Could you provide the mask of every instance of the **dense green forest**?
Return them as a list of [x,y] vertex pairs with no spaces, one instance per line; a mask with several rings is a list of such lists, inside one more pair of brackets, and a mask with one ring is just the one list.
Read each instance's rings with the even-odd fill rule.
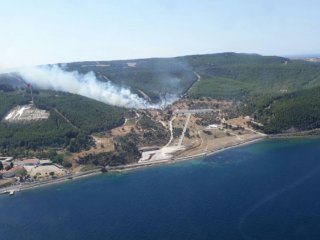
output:
[[2,119],[9,110],[13,107],[17,105],[19,105],[28,104],[30,101],[30,96],[24,92],[20,92],[16,91],[18,92],[0,92],[0,119]]
[[[119,108],[110,106],[100,102],[77,95],[67,93],[48,91],[36,91],[34,98],[35,105],[39,108],[49,110],[50,116],[48,120],[34,122],[32,123],[14,123],[0,122],[0,151],[4,153],[18,154],[27,149],[36,150],[49,147],[54,148],[67,148],[69,151],[74,152],[90,147],[92,144],[89,134],[98,131],[107,130],[120,125],[124,122],[123,114],[126,110]],[[0,115],[1,120],[9,110],[15,106],[21,104],[26,104],[30,102],[30,95],[25,90],[12,92],[0,92]]]
[[74,94],[52,91],[41,91],[39,94],[35,95],[34,100],[37,106],[43,109],[52,109],[56,110],[64,116],[77,128],[84,132],[89,134],[94,132],[111,129],[124,123],[124,114],[126,110],[121,108],[108,105],[104,103]]
[[55,112],[51,110],[49,119],[45,121],[37,122],[28,124],[6,123],[0,123],[0,148],[3,153],[15,154],[20,153],[27,149],[35,150],[40,149],[44,147],[50,147],[54,148],[61,147],[65,147],[69,146],[71,139],[77,139],[77,143],[82,141],[83,146],[79,145],[78,148],[83,148],[87,147],[89,143],[89,139],[85,136],[81,135],[79,131],[73,128],[67,123]]
[[[246,98],[261,94],[274,96],[281,95],[303,89],[320,86],[320,63],[315,63],[273,56],[263,56],[256,54],[220,53],[218,54],[196,55],[171,58],[157,58],[121,61],[91,62],[71,63],[67,64],[67,70],[75,70],[85,73],[93,71],[100,80],[105,81],[108,79],[117,84],[127,86],[137,93],[141,90],[148,94],[154,100],[158,100],[160,96],[169,93],[180,95],[184,93],[194,84],[192,88],[188,91],[188,97],[195,98],[206,96],[221,99],[237,99],[242,100]],[[195,72],[201,76],[201,81],[195,82],[197,78]],[[127,63],[135,63],[134,67],[129,67]]]
[[320,128],[320,86],[315,88],[309,89],[299,91],[280,97],[273,99],[269,106],[264,107],[259,109],[260,113],[258,117],[265,126],[264,126],[263,130],[267,133],[275,133],[291,131],[300,131],[309,130],[317,128]]
[[191,97],[209,96],[214,98],[231,99],[238,99],[243,100],[245,97],[263,94],[274,95],[281,95],[301,89],[310,88],[320,85],[320,63],[314,63],[297,60],[292,60],[280,57],[269,57],[252,54],[221,53],[221,54],[190,56],[181,59],[188,62],[201,76],[202,80],[196,83],[193,88],[187,93]]

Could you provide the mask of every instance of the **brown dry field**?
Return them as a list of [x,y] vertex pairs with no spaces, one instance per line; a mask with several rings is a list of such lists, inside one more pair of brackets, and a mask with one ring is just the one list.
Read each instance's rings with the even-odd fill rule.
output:
[[[188,124],[189,136],[184,136],[183,143],[187,148],[186,150],[175,155],[176,158],[185,157],[198,154],[212,152],[217,150],[223,148],[247,142],[261,137],[260,135],[252,131],[248,130],[235,131],[222,129],[210,129],[211,135],[206,134],[204,131],[206,127],[195,124],[198,118],[192,115]],[[143,129],[140,129],[137,125],[143,113],[151,117],[154,121],[159,122],[169,131],[169,122],[165,115],[160,110],[137,110],[138,116],[127,119],[124,125],[113,129],[107,133],[97,134],[93,136],[96,146],[88,150],[77,153],[72,156],[72,159],[78,159],[79,157],[83,157],[89,154],[98,154],[98,153],[114,151],[113,138],[119,136],[124,136],[134,131],[138,134],[143,134]],[[189,109],[189,106],[208,104],[209,107],[218,106],[217,110],[223,115],[228,108],[233,104],[231,101],[219,101],[208,98],[204,98],[200,100],[192,100],[184,99],[180,100],[170,107],[172,111],[179,109]],[[242,116],[236,118],[227,120],[227,123],[234,126],[240,126],[248,128],[248,119]],[[184,128],[186,122],[187,116],[181,115],[177,115],[172,123],[173,128]],[[175,137],[169,146],[173,146],[178,144],[180,137]]]

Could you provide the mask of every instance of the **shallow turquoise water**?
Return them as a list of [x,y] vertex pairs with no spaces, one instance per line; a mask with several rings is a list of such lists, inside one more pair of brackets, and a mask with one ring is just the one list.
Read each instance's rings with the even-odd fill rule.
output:
[[193,160],[176,164],[152,167],[119,174],[107,174],[19,193],[12,197],[0,196],[0,239],[40,239],[88,239],[92,240],[97,239],[203,239],[291,239],[320,239],[320,139],[283,139],[281,140],[269,140],[225,151],[204,159]]

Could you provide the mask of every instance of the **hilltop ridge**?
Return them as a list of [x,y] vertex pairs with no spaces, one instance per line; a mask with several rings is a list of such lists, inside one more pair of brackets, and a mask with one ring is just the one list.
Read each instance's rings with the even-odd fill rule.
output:
[[[133,109],[114,106],[76,94],[49,89],[42,89],[34,85],[34,100],[36,107],[46,112],[48,118],[40,121],[22,125],[16,122],[0,121],[0,131],[1,135],[0,148],[3,154],[30,154],[37,155],[39,150],[48,154],[53,151],[67,159],[75,159],[82,164],[125,164],[135,162],[139,159],[141,154],[137,149],[153,146],[160,148],[168,143],[169,139],[178,142],[179,137],[183,132],[185,144],[196,149],[200,146],[199,153],[203,150],[201,144],[208,144],[207,150],[212,142],[225,140],[240,141],[240,139],[255,138],[256,131],[274,134],[310,130],[320,127],[320,100],[318,96],[320,84],[320,67],[319,63],[274,56],[263,56],[256,54],[228,53],[194,55],[171,58],[159,58],[113,61],[93,61],[58,64],[65,73],[78,72],[76,76],[84,76],[92,71],[99,82],[110,82],[117,91],[127,90],[123,96],[129,93],[146,104],[144,109]],[[30,93],[26,85],[27,81],[18,73],[0,74],[0,117],[3,119],[30,101]],[[188,119],[181,116],[172,121],[177,109],[214,109],[210,114],[197,114],[189,118],[191,126],[187,127],[182,123]],[[164,104],[158,109],[149,106],[158,106],[160,99]],[[174,102],[166,100],[175,95]]]

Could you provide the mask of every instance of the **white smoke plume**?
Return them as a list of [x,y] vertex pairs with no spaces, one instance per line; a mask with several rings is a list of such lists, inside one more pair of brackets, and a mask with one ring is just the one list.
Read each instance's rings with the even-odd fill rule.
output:
[[67,92],[80,95],[106,103],[112,105],[121,107],[142,109],[145,108],[162,108],[178,99],[172,96],[157,104],[151,104],[144,99],[133,93],[129,89],[120,87],[115,85],[109,81],[107,82],[102,82],[96,79],[96,75],[92,72],[82,75],[76,71],[70,72],[64,70],[60,67],[56,65],[52,65],[48,66],[43,66],[24,69],[19,71],[19,73],[24,80],[41,89],[47,89]]

